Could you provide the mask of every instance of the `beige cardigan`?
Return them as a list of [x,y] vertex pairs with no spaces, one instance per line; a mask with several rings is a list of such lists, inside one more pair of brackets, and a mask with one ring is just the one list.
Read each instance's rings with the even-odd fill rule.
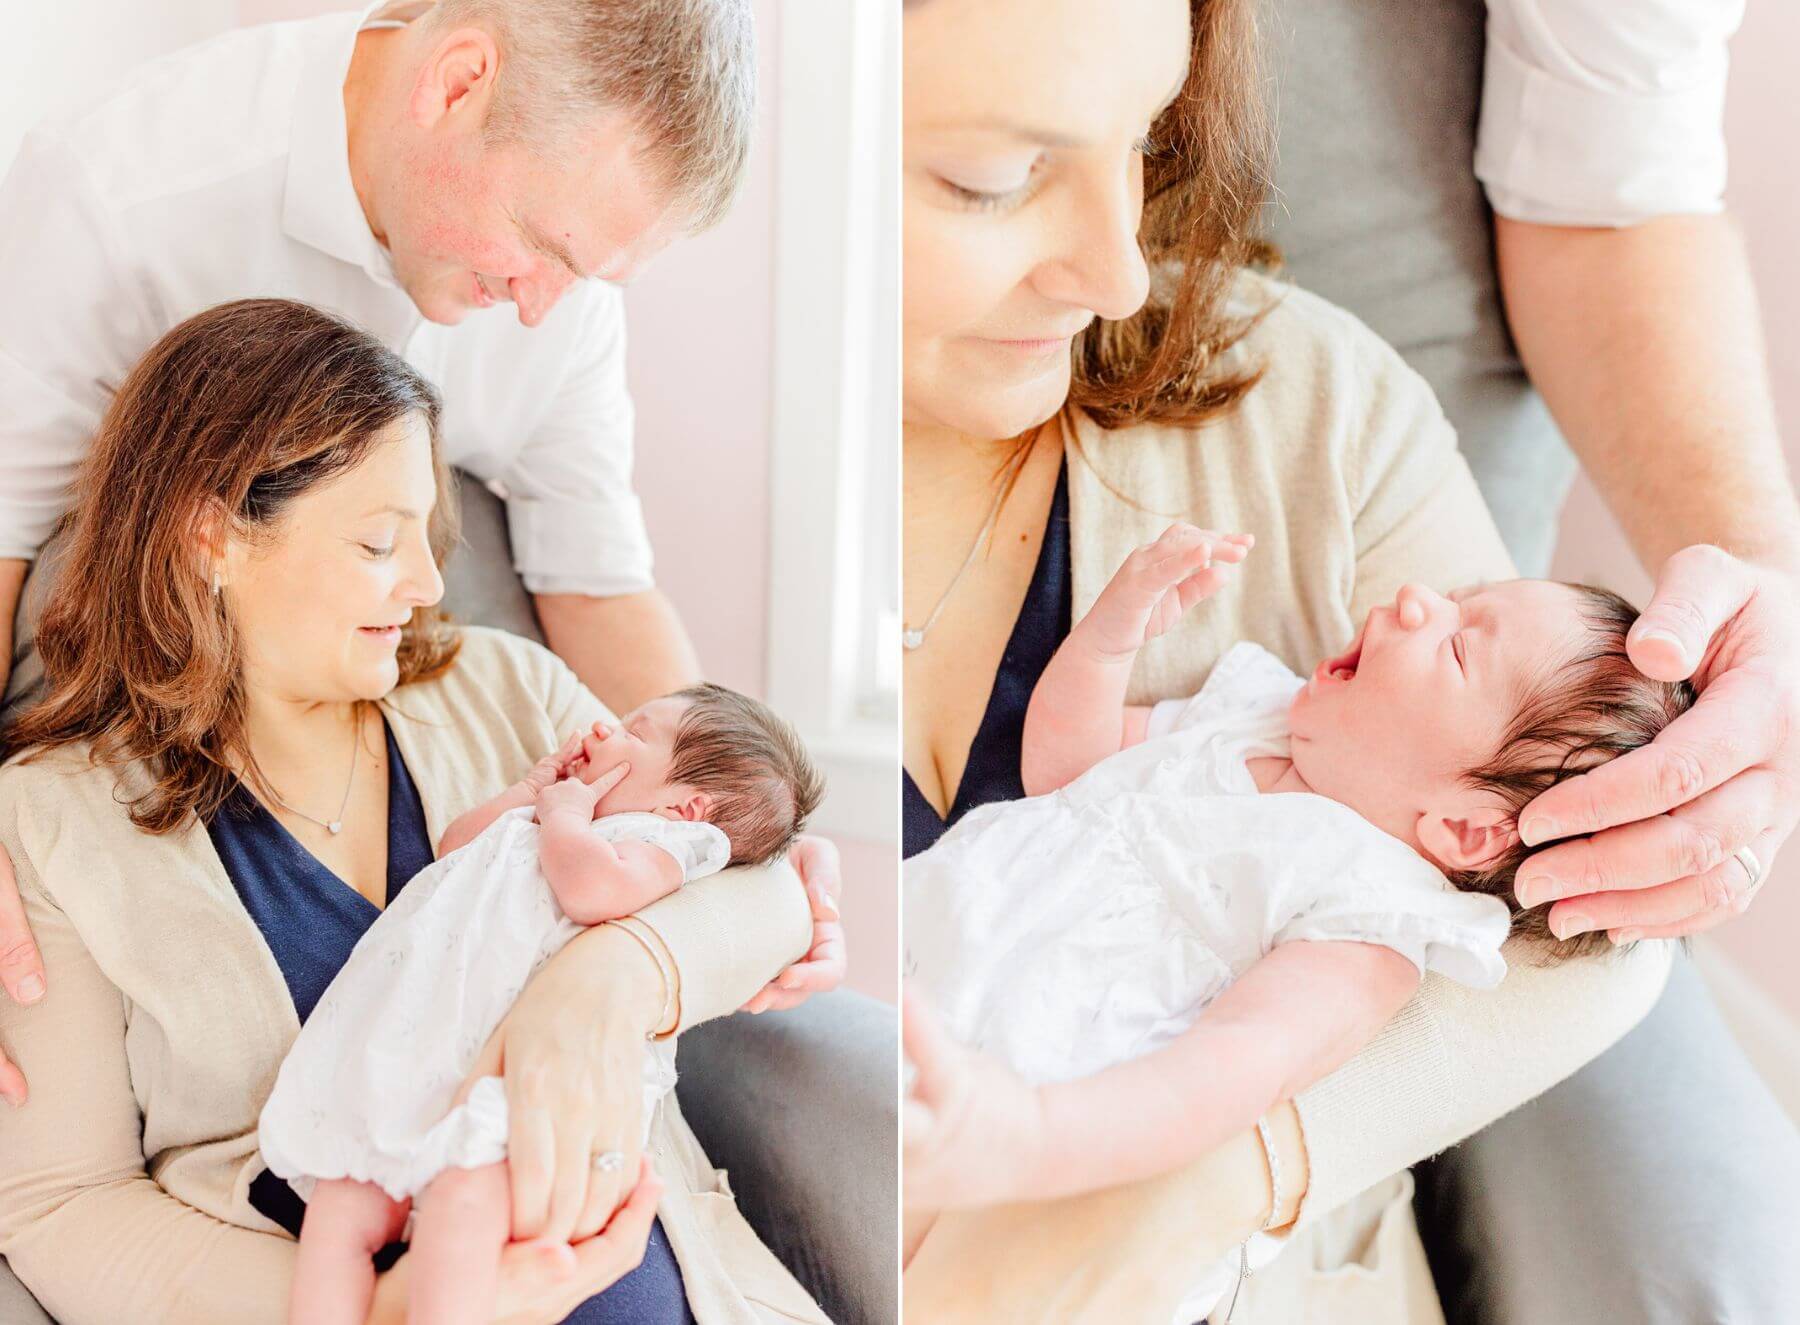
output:
[[[1302,675],[1348,642],[1368,610],[1411,580],[1442,589],[1516,574],[1431,391],[1394,351],[1348,313],[1293,287],[1246,274],[1237,293],[1240,309],[1275,306],[1232,355],[1236,364],[1265,364],[1265,377],[1228,416],[1199,429],[1147,425],[1109,433],[1080,417],[1068,455],[1073,613],[1079,620],[1128,553],[1179,517],[1218,531],[1251,531],[1258,543],[1229,586],[1141,653],[1128,698],[1134,704],[1193,694],[1233,642],[1256,639]],[[1477,992],[1430,975],[1415,998],[1358,1057],[1297,1098],[1311,1172],[1300,1224],[1323,1224],[1308,1251],[1297,1248],[1252,1281],[1234,1323],[1364,1320],[1400,1325],[1419,1289],[1415,1239],[1412,1274],[1378,1282],[1365,1246],[1380,1232],[1393,1261],[1413,1236],[1402,1170],[1479,1129],[1559,1081],[1618,1039],[1648,1011],[1668,976],[1666,945],[1646,943],[1628,955],[1543,969],[1509,947],[1510,974],[1496,991]],[[1135,1205],[1145,1218],[1135,1224],[1105,1192],[1086,1206],[1099,1230],[1083,1246],[1111,1245],[1120,1263],[1167,1238],[1165,1199],[1180,1178]],[[985,1289],[1001,1281],[988,1268],[996,1240],[951,1220],[975,1246],[955,1319],[1000,1319],[1017,1285]],[[1133,1320],[1113,1299],[1083,1283],[1058,1294],[1057,1319]],[[1021,1228],[1012,1246],[1057,1245],[1046,1228]],[[1345,1269],[1339,1248],[1364,1248],[1371,1265]],[[1145,1303],[1142,1318],[1163,1325],[1174,1302]],[[1079,1199],[1058,1203],[1056,1219],[1086,1219]],[[1378,1199],[1351,1200],[1386,1179]],[[1059,1252],[1046,1252],[1047,1273],[1058,1271]]]
[[[140,767],[116,777],[71,748],[0,769],[0,841],[10,853],[48,971],[48,995],[28,1010],[0,999],[0,1037],[29,1074],[32,1094],[24,1109],[0,1109],[0,1253],[62,1325],[276,1325],[285,1319],[294,1241],[249,1205],[248,1186],[263,1167],[255,1146],[258,1114],[299,1025],[285,982],[199,824],[157,838],[134,829],[114,794],[142,784]],[[442,677],[398,689],[380,704],[420,795],[433,842],[453,818],[511,782],[567,732],[610,714],[552,653],[504,632],[467,628],[456,664]],[[677,1030],[734,1010],[810,942],[810,914],[803,892],[786,866],[727,872],[687,887],[640,913],[636,932],[663,948],[679,984]],[[670,1096],[654,1117],[649,1150],[668,1188],[659,1212],[700,1325],[825,1319],[739,1216],[723,1174],[714,1171]]]

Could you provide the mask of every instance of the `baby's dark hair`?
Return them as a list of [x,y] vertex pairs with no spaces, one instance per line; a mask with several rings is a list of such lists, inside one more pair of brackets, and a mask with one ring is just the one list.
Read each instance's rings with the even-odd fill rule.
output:
[[825,783],[793,727],[764,704],[725,687],[703,683],[675,693],[689,704],[677,723],[668,778],[671,783],[685,783],[710,796],[713,805],[707,819],[727,835],[732,848],[731,864],[764,864],[784,855],[822,799]]
[[[1525,806],[1547,788],[1646,744],[1696,701],[1696,692],[1689,682],[1660,682],[1640,674],[1626,653],[1626,634],[1640,613],[1627,601],[1609,590],[1570,584],[1580,598],[1579,614],[1590,632],[1583,650],[1527,687],[1496,753],[1488,762],[1462,775],[1465,784],[1495,794],[1515,819]],[[1549,903],[1522,910],[1514,892],[1514,874],[1533,849],[1515,841],[1498,860],[1485,869],[1446,872],[1457,889],[1501,897],[1512,912],[1512,934],[1533,940],[1550,962],[1612,949],[1604,930],[1558,940],[1548,926]]]

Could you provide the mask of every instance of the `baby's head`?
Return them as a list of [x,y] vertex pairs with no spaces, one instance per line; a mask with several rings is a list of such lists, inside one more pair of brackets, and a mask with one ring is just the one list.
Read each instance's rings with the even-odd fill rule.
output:
[[1514,911],[1514,932],[1539,939],[1556,958],[1609,948],[1604,932],[1557,941],[1547,927],[1547,906],[1521,912],[1513,891],[1514,874],[1529,852],[1518,837],[1518,815],[1542,790],[1649,742],[1696,699],[1691,685],[1653,681],[1639,673],[1626,654],[1626,634],[1638,615],[1628,602],[1608,591],[1547,581],[1518,580],[1460,589],[1445,597],[1415,584],[1403,587],[1392,604],[1374,608],[1350,649],[1321,663],[1291,708],[1292,759],[1300,776],[1315,790],[1349,806],[1438,865],[1457,888],[1497,895]]
[[614,728],[599,724],[584,736],[571,772],[590,784],[623,761],[631,770],[596,806],[596,815],[638,811],[712,823],[727,835],[732,849],[731,864],[765,863],[783,856],[821,800],[825,784],[794,729],[764,704],[721,686],[704,683],[655,699],[624,715]]

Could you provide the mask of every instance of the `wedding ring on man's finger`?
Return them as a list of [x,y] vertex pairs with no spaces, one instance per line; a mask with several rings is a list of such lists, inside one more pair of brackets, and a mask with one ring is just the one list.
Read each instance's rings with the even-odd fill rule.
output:
[[1754,895],[1763,882],[1765,875],[1764,867],[1750,847],[1746,845],[1737,849],[1734,853],[1734,857],[1746,872],[1748,880],[1747,886],[1741,896],[1747,898]]
[[621,1171],[625,1163],[623,1153],[615,1150],[608,1150],[595,1153],[591,1159],[592,1168],[600,1172],[609,1173]]

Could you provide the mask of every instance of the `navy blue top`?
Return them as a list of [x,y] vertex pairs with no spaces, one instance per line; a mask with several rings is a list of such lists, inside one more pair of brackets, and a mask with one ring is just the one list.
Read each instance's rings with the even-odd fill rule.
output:
[[[241,782],[205,826],[227,875],[272,952],[303,1024],[380,910],[310,853]],[[564,1325],[693,1325],[678,1267],[658,1222],[640,1266],[576,1310]],[[435,859],[423,807],[412,777],[384,720],[389,776],[387,902],[391,903],[410,879]],[[265,1170],[251,1184],[252,1207],[297,1236],[306,1208],[290,1186]],[[377,1267],[387,1268],[403,1249],[396,1243],[376,1258]]]
[[1067,476],[1065,465],[1059,476],[1036,567],[994,680],[987,705],[970,748],[965,769],[947,818],[941,817],[903,769],[903,854],[909,857],[932,846],[945,831],[971,810],[986,803],[1023,798],[1021,759],[1023,726],[1031,692],[1073,623]]

